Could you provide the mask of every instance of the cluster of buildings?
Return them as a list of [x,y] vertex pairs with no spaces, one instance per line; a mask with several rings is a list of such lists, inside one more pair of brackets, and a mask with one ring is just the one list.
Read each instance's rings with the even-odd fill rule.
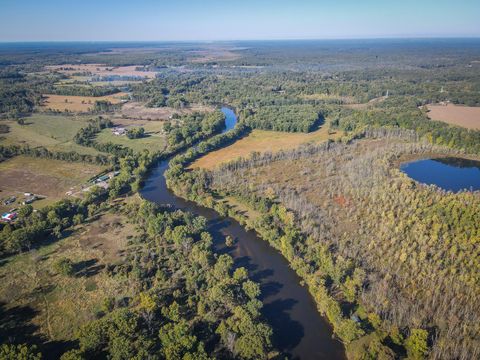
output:
[[[7,212],[2,213],[1,216],[1,221],[6,222],[10,222],[14,221],[17,217],[18,215],[16,211],[16,209],[12,209]],[[20,204],[25,205],[30,204],[39,199],[39,196],[36,195],[31,193],[24,193],[25,198],[24,199]],[[4,205],[9,205],[13,204],[17,201],[17,197],[15,196],[11,196],[6,199],[3,202]]]
[[91,181],[92,185],[87,187],[83,189],[83,192],[87,192],[91,190],[93,186],[97,186],[102,188],[106,190],[109,188],[109,180],[118,175],[120,171],[115,171],[98,177]]
[[[89,187],[88,185],[81,191],[88,192],[95,186],[108,190],[109,186],[109,181],[113,178],[119,174],[119,171],[112,171],[107,174],[102,175],[97,177],[90,181]],[[15,220],[18,216],[16,210],[18,209],[14,208],[1,214],[1,221],[9,223]],[[25,197],[21,203],[23,205],[30,204],[39,199],[43,198],[42,196],[36,195],[32,193],[24,193]],[[16,196],[10,196],[3,200],[3,205],[11,205],[15,206],[14,202],[18,201]],[[71,196],[75,195],[72,189],[65,194]]]

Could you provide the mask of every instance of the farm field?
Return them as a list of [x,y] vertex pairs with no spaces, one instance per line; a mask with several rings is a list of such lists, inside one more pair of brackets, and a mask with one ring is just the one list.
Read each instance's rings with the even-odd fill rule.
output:
[[93,116],[79,115],[71,115],[35,113],[32,116],[25,118],[25,125],[20,125],[15,121],[4,121],[3,123],[9,126],[9,132],[0,135],[0,145],[27,145],[31,147],[43,146],[52,151],[74,151],[83,154],[95,155],[100,153],[92,148],[84,147],[77,144],[73,141],[74,136],[81,128],[85,127],[88,121]]
[[253,152],[275,152],[294,148],[300,145],[310,143],[316,143],[340,137],[340,133],[332,134],[328,134],[328,124],[324,124],[319,130],[307,134],[303,133],[290,133],[271,131],[259,130],[255,129],[250,134],[231,145],[210,153],[194,162],[190,168],[202,168],[211,169],[222,163],[228,162],[241,157],[247,157]]
[[52,71],[56,71],[71,76],[80,73],[84,73],[88,75],[103,76],[131,76],[140,77],[148,79],[154,79],[157,73],[150,71],[137,70],[138,67],[134,65],[130,66],[122,66],[118,67],[106,66],[103,64],[66,64],[62,65],[46,66],[45,69]]
[[74,163],[48,159],[34,158],[23,156],[18,156],[0,163],[0,195],[2,199],[12,196],[17,196],[17,202],[6,206],[0,202],[0,211],[5,211],[20,205],[24,197],[23,193],[32,193],[46,197],[46,199],[34,202],[32,205],[37,208],[41,207],[64,198],[66,192],[72,189],[79,191],[81,189],[81,185],[97,174],[105,170],[105,167],[81,163]]
[[167,120],[174,114],[182,115],[189,114],[195,112],[210,112],[214,110],[214,108],[208,106],[195,104],[183,109],[176,109],[169,107],[152,108],[148,108],[144,105],[140,103],[136,102],[128,102],[122,106],[121,112],[122,116],[129,118],[139,119],[146,120]]
[[145,137],[136,139],[130,139],[125,135],[117,136],[112,133],[112,129],[104,129],[97,135],[96,140],[100,143],[104,143],[109,142],[125,146],[130,148],[136,152],[139,152],[146,149],[152,152],[160,151],[164,150],[167,145],[166,139],[163,133],[163,123],[158,121],[141,121],[123,120],[118,121],[116,120],[113,122],[117,125],[126,126],[127,128],[135,126],[142,126],[145,130]]
[[451,104],[445,105],[427,105],[428,111],[428,117],[433,120],[442,121],[448,123],[452,125],[461,126],[470,129],[480,130],[480,107],[475,107],[463,106]]
[[[480,106],[480,39],[381,39],[178,42],[89,42],[1,43],[0,51],[0,215],[0,354],[18,351],[16,344],[36,345],[46,359],[108,358],[331,359],[480,359],[479,267],[480,203],[480,129],[477,125]],[[114,21],[96,5],[89,18],[107,26]],[[172,156],[171,169],[146,150]],[[109,190],[86,193],[101,174],[98,184]],[[123,30],[130,24],[120,21],[109,33]],[[220,115],[219,107],[226,107],[238,116],[238,126],[225,108]],[[96,106],[96,100],[111,101],[116,106]],[[56,265],[61,258],[71,260],[66,269]],[[42,2],[43,16],[50,13]]]
[[41,107],[45,111],[52,110],[56,111],[83,112],[87,112],[92,110],[94,105],[96,101],[108,101],[113,104],[118,104],[122,102],[124,97],[128,94],[124,93],[118,93],[111,95],[98,97],[86,96],[72,96],[56,95],[44,94],[45,99]]
[[[123,253],[127,246],[128,238],[136,234],[134,226],[128,223],[124,216],[116,214],[103,214],[93,222],[74,227],[63,239],[53,241],[34,251],[19,254],[4,261],[0,269],[0,278],[2,282],[0,289],[0,310],[3,319],[9,318],[10,322],[4,322],[0,328],[0,335],[13,334],[23,337],[23,341],[37,342],[41,339],[56,342],[54,351],[58,352],[62,350],[62,342],[73,339],[75,330],[82,324],[95,318],[95,315],[104,309],[103,304],[106,298],[121,299],[132,294],[135,284],[125,284],[128,280],[123,277],[112,277],[106,273],[105,267],[110,264],[117,264],[123,262]],[[73,264],[73,275],[60,274],[54,265],[61,259],[70,259]],[[23,317],[23,321],[13,322],[17,317]]]

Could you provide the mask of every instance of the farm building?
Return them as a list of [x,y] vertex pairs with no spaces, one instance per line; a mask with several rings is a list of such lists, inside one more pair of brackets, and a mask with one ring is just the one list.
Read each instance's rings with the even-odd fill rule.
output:
[[107,173],[107,175],[104,175],[99,177],[95,180],[95,184],[96,183],[104,182],[110,179],[110,177]]

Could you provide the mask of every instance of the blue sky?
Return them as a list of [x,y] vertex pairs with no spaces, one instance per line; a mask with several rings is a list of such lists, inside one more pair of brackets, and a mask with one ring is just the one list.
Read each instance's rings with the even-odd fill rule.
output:
[[411,37],[480,37],[480,0],[459,0],[455,1],[437,0],[294,0],[171,0],[114,0],[0,0],[0,41],[100,41],[213,40],[260,39],[321,39],[344,38]]

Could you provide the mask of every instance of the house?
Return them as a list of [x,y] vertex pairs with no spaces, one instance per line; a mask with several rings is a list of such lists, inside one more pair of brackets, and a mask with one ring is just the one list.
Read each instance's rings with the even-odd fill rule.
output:
[[121,136],[126,134],[126,129],[122,127],[116,127],[112,129],[112,133],[117,136]]
[[13,212],[14,213],[9,213],[7,212],[2,214],[2,221],[8,222],[12,221],[17,217],[17,213]]

